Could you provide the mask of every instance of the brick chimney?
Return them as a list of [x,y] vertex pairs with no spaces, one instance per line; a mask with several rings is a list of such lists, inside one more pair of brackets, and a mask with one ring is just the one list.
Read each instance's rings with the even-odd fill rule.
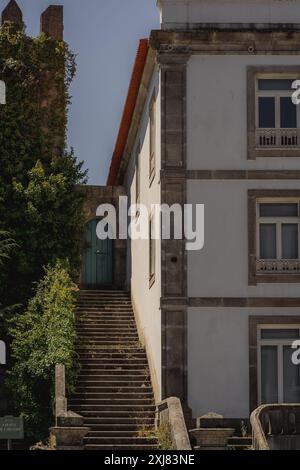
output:
[[63,40],[64,23],[63,12],[63,6],[59,5],[51,5],[42,13],[41,18],[41,32],[45,33],[47,36],[59,41]]
[[15,0],[10,0],[10,1],[2,13],[2,24],[5,22],[12,22],[21,26],[23,25],[23,17],[22,12],[17,3]]

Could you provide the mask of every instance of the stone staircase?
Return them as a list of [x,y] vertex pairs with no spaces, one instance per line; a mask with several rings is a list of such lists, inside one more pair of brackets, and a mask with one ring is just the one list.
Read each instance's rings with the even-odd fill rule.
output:
[[84,442],[86,450],[148,450],[157,448],[157,442],[153,435],[155,416],[155,409],[153,393],[145,350],[140,345],[130,298],[127,293],[120,291],[87,291],[80,291],[77,315],[77,324],[78,342],[77,347],[81,368],[75,392],[68,401],[70,409],[84,417],[84,425],[91,429]]

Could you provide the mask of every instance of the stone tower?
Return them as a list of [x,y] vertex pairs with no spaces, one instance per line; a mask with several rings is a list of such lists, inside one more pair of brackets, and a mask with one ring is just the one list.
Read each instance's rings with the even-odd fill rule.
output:
[[12,22],[21,25],[23,25],[23,17],[22,12],[17,3],[15,0],[10,0],[8,4],[3,11],[1,16],[2,20],[2,24],[5,22]]
[[[63,17],[63,5],[50,5],[41,15],[41,19],[40,21],[41,27],[40,31],[45,33],[47,37],[50,37],[56,40],[61,41],[63,40],[64,22]],[[11,22],[23,26],[23,16],[22,12],[20,8],[15,0],[10,0],[8,4],[3,11],[1,16],[2,24],[5,22]]]

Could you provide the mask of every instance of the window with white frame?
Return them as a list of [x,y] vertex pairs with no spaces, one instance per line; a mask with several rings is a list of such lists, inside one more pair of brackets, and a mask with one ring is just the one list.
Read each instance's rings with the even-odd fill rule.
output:
[[156,108],[155,95],[153,95],[153,96],[150,103],[150,108],[149,112],[150,116],[150,145],[149,154],[150,152],[149,159],[149,175],[150,181],[154,181],[153,180],[155,176],[156,160]]
[[257,205],[257,212],[258,216],[257,225],[257,234],[258,260],[298,260],[300,251],[299,242],[299,226],[300,222],[299,213],[299,200],[280,200],[276,201],[258,200]]
[[293,342],[300,339],[300,325],[269,325],[259,325],[258,330],[258,389],[259,401],[261,404],[268,403],[300,403],[300,366],[293,363],[292,358],[294,351],[291,346]]
[[295,105],[292,100],[292,95],[295,90],[291,87],[296,78],[281,75],[273,78],[266,76],[258,76],[256,79],[256,115],[257,145],[263,147],[298,147],[300,144],[300,136],[299,132],[300,124],[300,107]]

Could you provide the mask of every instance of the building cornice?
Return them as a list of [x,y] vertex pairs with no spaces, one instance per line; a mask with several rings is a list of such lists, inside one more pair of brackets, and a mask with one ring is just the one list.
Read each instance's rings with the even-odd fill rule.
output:
[[188,56],[194,54],[248,54],[252,55],[257,54],[299,54],[300,48],[300,24],[298,30],[292,29],[279,31],[271,30],[266,31],[250,30],[242,30],[238,31],[224,30],[178,31],[152,30],[150,38],[150,46],[160,54],[169,54],[184,55]]

